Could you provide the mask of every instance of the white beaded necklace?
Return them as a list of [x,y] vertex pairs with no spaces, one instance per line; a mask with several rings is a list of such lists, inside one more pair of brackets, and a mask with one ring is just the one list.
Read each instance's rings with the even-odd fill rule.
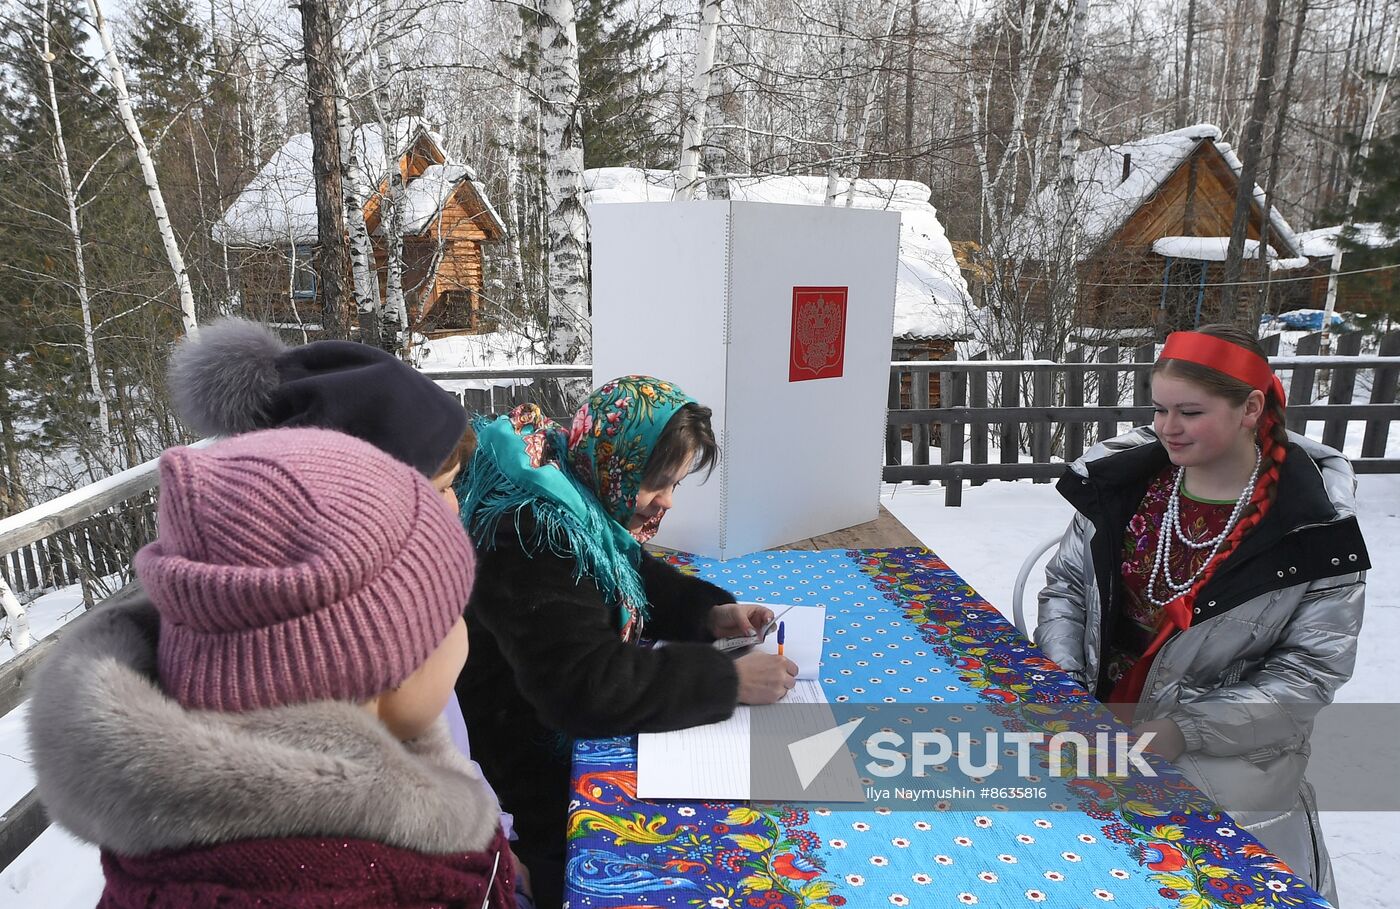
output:
[[[1261,452],[1257,446],[1253,470],[1242,490],[1222,531],[1216,536],[1197,541],[1189,539],[1183,531],[1180,522],[1180,501],[1183,493],[1184,471],[1182,467],[1175,467],[1172,488],[1161,524],[1152,573],[1149,577],[1146,593],[1148,599],[1158,607],[1164,607],[1192,588],[1203,575],[1236,525],[1252,496],[1259,475],[1262,458]],[[1188,578],[1178,581],[1172,577],[1170,563],[1174,540],[1193,550],[1211,550],[1198,569]],[[1156,593],[1159,582],[1171,592],[1163,598]]]

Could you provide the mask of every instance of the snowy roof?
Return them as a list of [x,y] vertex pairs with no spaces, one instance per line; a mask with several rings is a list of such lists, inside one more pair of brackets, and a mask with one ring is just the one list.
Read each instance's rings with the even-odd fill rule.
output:
[[[931,201],[927,185],[909,180],[856,180],[852,208],[900,211],[901,221],[893,337],[964,337],[970,330],[967,313],[972,305],[966,283]],[[675,171],[628,168],[599,168],[585,171],[586,204],[671,200],[678,180]],[[736,176],[727,178],[730,198],[737,201],[822,205],[826,196],[826,177],[793,176]],[[846,181],[837,204],[844,205]],[[704,186],[696,196],[705,198]]]
[[[1329,258],[1337,252],[1337,239],[1345,225],[1333,225],[1304,232],[1298,234],[1302,255],[1312,258]],[[1376,222],[1353,223],[1357,241],[1372,249],[1384,248],[1400,242],[1400,237],[1391,237],[1381,224]]]
[[[1230,237],[1169,236],[1156,239],[1151,246],[1154,252],[1165,257],[1183,258],[1201,261],[1221,262],[1226,260]],[[1243,256],[1246,260],[1257,258],[1259,253],[1259,240],[1246,239],[1244,243]],[[1268,259],[1278,259],[1277,251],[1270,245],[1265,253]]]
[[[263,246],[314,243],[317,239],[315,191],[310,133],[303,133],[292,136],[268,161],[224,213],[212,231],[216,241]],[[409,211],[404,220],[407,233],[419,232],[437,214],[460,182],[469,181],[497,228],[503,233],[504,227],[472,169],[463,164],[450,162],[431,166],[406,186],[409,197]],[[364,203],[370,187],[379,187],[385,176],[385,139],[379,123],[367,123],[355,128],[353,138],[359,163],[366,173],[365,186],[359,190]],[[390,132],[397,138],[393,152],[395,161],[403,157],[420,137],[426,137],[440,152],[443,142],[417,117],[398,121]]]
[[[455,335],[421,340],[412,350],[414,365],[421,369],[531,365],[542,362],[543,358],[535,341],[516,331],[502,330],[485,334]],[[530,379],[497,378],[493,379],[463,379],[437,380],[439,385],[451,391],[474,390],[532,384]]]
[[[1152,250],[1160,256],[1207,262],[1224,262],[1227,256],[1230,237],[1169,236],[1156,239],[1152,245]],[[1307,257],[1280,257],[1276,249],[1271,245],[1267,247],[1266,260],[1270,271],[1292,270],[1306,267],[1311,263]],[[1258,259],[1260,241],[1246,238],[1244,242],[1242,255],[1245,260]]]
[[[1242,173],[1242,163],[1229,145],[1219,141],[1220,129],[1207,123],[1131,141],[1082,151],[1074,159],[1078,189],[1075,206],[1083,237],[1079,247],[1081,259],[1090,255],[1121,228],[1141,206],[1150,200],[1160,187],[1203,141],[1210,141],[1236,175]],[[1011,233],[1020,245],[1019,252],[1033,258],[1048,258],[1060,241],[1055,234],[1060,208],[1060,188],[1054,183],[1047,186],[1030,202]],[[1296,235],[1277,209],[1271,210],[1271,231],[1290,252],[1299,248]],[[1253,192],[1261,210],[1264,206],[1264,192],[1256,185]],[[1131,155],[1128,179],[1123,179],[1124,158]]]

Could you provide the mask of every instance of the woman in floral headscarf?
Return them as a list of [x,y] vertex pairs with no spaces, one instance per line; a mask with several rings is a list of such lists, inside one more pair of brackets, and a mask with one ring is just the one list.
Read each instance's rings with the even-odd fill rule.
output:
[[[712,468],[718,455],[708,410],[671,383],[642,375],[611,380],[591,394],[566,431],[528,404],[499,419],[477,418],[478,452],[458,488],[463,520],[479,548],[477,580],[466,614],[474,653],[456,687],[473,743],[473,754],[515,818],[516,852],[530,869],[540,907],[555,905],[561,899],[571,737],[598,737],[670,730],[727,719],[737,703],[772,703],[792,687],[797,667],[781,657],[754,652],[734,660],[710,646],[713,640],[758,630],[772,618],[766,607],[737,604],[729,592],[677,570],[641,550],[670,508],[673,490],[687,474]],[[646,637],[669,641],[664,649],[635,646],[644,629]]]

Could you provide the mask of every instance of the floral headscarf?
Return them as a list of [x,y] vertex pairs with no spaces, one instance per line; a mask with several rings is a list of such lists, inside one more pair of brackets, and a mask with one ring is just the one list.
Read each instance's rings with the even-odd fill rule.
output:
[[610,381],[593,392],[575,416],[567,434],[534,405],[520,405],[508,415],[493,419],[482,415],[473,422],[478,438],[477,453],[458,484],[462,520],[479,548],[493,547],[501,517],[512,515],[519,530],[519,513],[529,507],[534,519],[533,530],[519,538],[529,551],[542,548],[575,558],[578,578],[588,577],[618,609],[617,622],[625,640],[637,636],[645,616],[646,600],[639,574],[641,543],[655,534],[655,520],[634,535],[625,528],[633,515],[646,464],[671,417],[692,400],[675,384],[644,376],[629,376]]
[[[609,514],[625,527],[632,518],[647,462],[672,416],[692,400],[675,384],[645,376],[628,376],[611,381],[594,391],[575,415],[568,438],[569,463],[577,477],[592,490]],[[633,534],[643,543],[655,535],[659,518]]]

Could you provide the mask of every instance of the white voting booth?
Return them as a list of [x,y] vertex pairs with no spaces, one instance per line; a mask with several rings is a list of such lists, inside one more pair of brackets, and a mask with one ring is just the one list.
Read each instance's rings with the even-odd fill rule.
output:
[[845,208],[719,201],[591,204],[594,385],[619,375],[642,373],[673,380],[714,412],[713,424],[722,449],[722,462],[706,484],[696,476],[683,483],[654,543],[723,560],[873,520],[877,514],[885,427],[900,219],[899,213]]

